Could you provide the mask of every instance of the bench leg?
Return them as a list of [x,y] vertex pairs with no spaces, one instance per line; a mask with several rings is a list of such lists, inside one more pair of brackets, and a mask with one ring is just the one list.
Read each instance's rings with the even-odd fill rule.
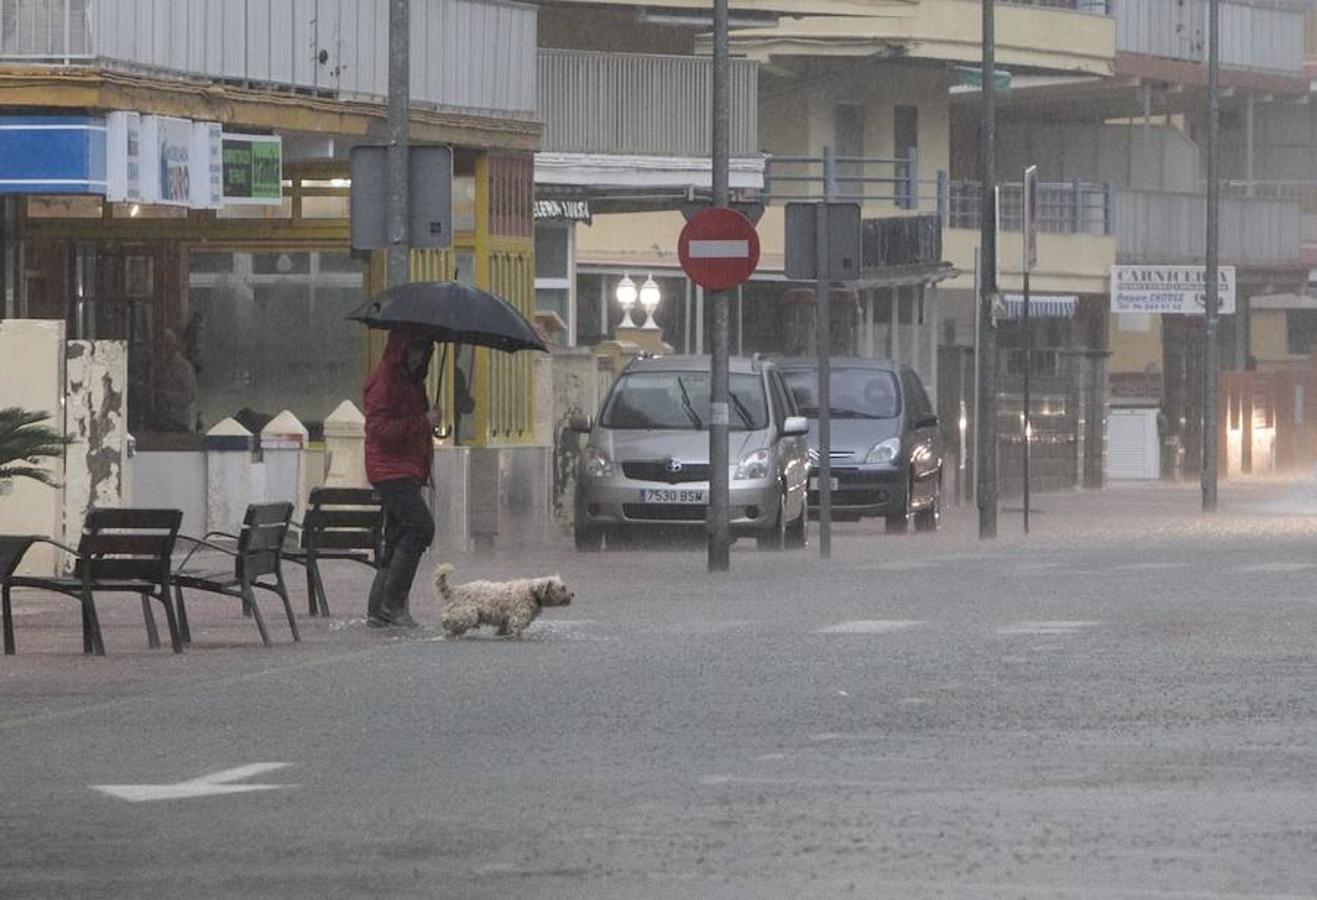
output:
[[183,642],[179,623],[167,586],[162,586],[160,594],[158,598],[164,607],[170,636],[172,649],[175,654],[181,654],[183,650]]
[[4,650],[4,655],[14,655],[16,651],[12,618],[11,595],[11,590],[7,582],[2,589],[3,638]]
[[149,650],[159,649],[161,645],[158,631],[150,602],[152,596],[148,593],[141,593],[141,601],[147,634]]
[[187,644],[192,642],[192,637],[190,631],[190,626],[187,616],[183,590],[181,586],[175,585],[174,589],[175,601],[175,606],[178,618],[178,624],[180,636],[183,642]]
[[308,607],[309,616],[314,617],[319,614],[319,610],[317,588],[316,565],[314,557],[308,556],[305,565],[307,585]]
[[83,590],[82,595],[85,634],[84,638],[84,653],[105,656],[105,649],[92,594],[89,590]]
[[272,646],[264,621],[256,602],[250,582],[244,578],[241,588],[242,599],[244,606],[250,609],[254,618],[264,645],[268,647]]
[[317,594],[319,605],[320,615],[328,618],[331,614],[327,599],[327,592],[325,588],[321,574],[317,565],[315,573],[315,577],[317,586]]
[[276,572],[276,578],[277,586],[276,591],[282,600],[286,613],[294,642],[300,642],[300,636],[295,616],[293,611],[289,594],[281,572]]

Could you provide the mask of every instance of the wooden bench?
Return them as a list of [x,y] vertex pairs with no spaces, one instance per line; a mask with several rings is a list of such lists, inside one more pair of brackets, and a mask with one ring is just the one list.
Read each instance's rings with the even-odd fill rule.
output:
[[[251,504],[247,509],[242,528],[237,536],[213,531],[201,539],[180,536],[180,540],[191,544],[192,548],[172,576],[181,635],[185,643],[192,642],[183,589],[219,594],[239,599],[244,613],[254,618],[263,643],[268,647],[271,643],[265,623],[255,599],[255,587],[277,594],[282,600],[294,642],[301,641],[282,571],[282,554],[293,511],[292,503]],[[188,568],[194,554],[203,548],[216,551],[233,560],[232,568],[216,569]],[[234,542],[233,548],[214,543],[211,538],[226,538]],[[272,577],[273,583],[260,581]]]
[[[165,608],[173,651],[181,654],[183,647],[171,598],[171,558],[183,514],[177,509],[93,509],[87,516],[77,550],[45,537],[0,537],[0,563],[2,577],[4,653],[13,656],[15,649],[11,596],[12,588],[26,588],[55,592],[78,600],[81,604],[84,653],[104,656],[105,651],[93,596],[100,592],[136,593],[140,596],[150,649],[161,647],[150,601],[156,600]],[[75,561],[72,576],[18,576],[14,574],[23,555],[33,543],[49,543],[72,555]]]

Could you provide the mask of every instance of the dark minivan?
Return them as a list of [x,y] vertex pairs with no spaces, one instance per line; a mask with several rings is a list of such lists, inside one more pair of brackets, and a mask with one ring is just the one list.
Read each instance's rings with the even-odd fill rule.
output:
[[[832,504],[834,518],[841,520],[883,516],[889,533],[906,532],[912,520],[917,531],[933,531],[939,526],[941,506],[942,459],[937,416],[918,374],[908,366],[893,362],[854,358],[833,358],[830,383]],[[810,421],[811,471],[809,502],[812,513],[818,509],[818,362],[798,359],[778,363],[801,413]]]

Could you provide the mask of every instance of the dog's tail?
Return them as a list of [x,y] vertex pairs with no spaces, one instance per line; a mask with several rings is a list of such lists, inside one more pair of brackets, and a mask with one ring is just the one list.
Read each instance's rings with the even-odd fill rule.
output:
[[446,602],[451,599],[451,590],[449,578],[455,571],[454,566],[450,563],[442,563],[436,569],[436,588]]

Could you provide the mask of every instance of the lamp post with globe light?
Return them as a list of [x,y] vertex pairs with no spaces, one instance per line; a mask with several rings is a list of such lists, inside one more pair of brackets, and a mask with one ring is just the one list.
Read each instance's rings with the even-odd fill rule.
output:
[[659,327],[653,317],[661,301],[661,290],[650,274],[639,290],[639,301],[646,314],[646,319],[642,328],[656,331]]
[[638,291],[634,282],[627,273],[618,284],[615,294],[617,302],[624,312],[624,317],[618,328],[636,328],[635,324],[631,317],[631,312],[637,303]]

